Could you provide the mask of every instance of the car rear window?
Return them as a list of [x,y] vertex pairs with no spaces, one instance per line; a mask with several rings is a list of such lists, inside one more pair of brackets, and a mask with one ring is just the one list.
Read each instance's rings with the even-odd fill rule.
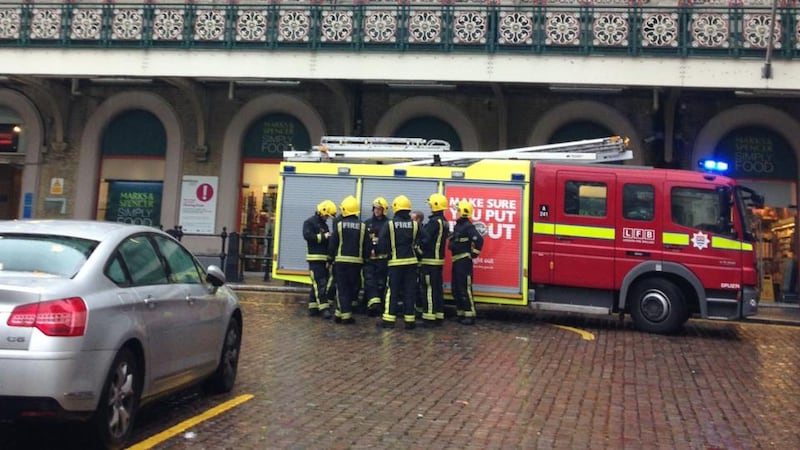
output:
[[12,235],[0,235],[0,272],[27,272],[51,274],[66,277],[72,277],[77,273],[97,245],[96,241],[59,236],[24,235],[16,234]]

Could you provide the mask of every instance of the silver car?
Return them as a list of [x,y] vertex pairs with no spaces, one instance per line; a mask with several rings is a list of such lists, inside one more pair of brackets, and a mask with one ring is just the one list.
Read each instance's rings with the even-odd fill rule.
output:
[[121,447],[129,437],[139,405],[185,385],[202,382],[213,392],[230,392],[235,382],[242,332],[242,314],[236,294],[226,285],[224,273],[213,264],[206,269],[174,238],[154,228],[106,222],[59,220],[0,221],[0,419],[12,421],[25,418],[88,419],[101,446]]

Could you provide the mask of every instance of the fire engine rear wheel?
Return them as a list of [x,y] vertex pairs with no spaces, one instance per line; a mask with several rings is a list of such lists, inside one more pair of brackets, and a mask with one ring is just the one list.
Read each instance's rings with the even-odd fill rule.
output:
[[631,298],[630,309],[633,320],[637,328],[645,332],[665,334],[676,332],[681,328],[688,318],[684,295],[677,285],[668,280],[660,278],[654,278],[639,282],[633,289]]

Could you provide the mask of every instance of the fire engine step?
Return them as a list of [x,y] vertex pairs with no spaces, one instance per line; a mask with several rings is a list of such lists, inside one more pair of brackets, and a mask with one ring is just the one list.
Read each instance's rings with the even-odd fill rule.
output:
[[609,307],[592,306],[545,302],[531,302],[529,305],[530,308],[536,310],[549,311],[570,312],[586,314],[605,315],[609,315],[613,313]]

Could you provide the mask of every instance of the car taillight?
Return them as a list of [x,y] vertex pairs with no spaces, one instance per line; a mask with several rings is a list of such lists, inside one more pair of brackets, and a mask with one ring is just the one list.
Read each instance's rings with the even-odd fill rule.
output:
[[71,337],[84,335],[87,318],[87,309],[83,300],[78,297],[68,298],[18,306],[12,312],[7,322],[8,326],[23,327],[35,327],[48,336],[58,336]]

